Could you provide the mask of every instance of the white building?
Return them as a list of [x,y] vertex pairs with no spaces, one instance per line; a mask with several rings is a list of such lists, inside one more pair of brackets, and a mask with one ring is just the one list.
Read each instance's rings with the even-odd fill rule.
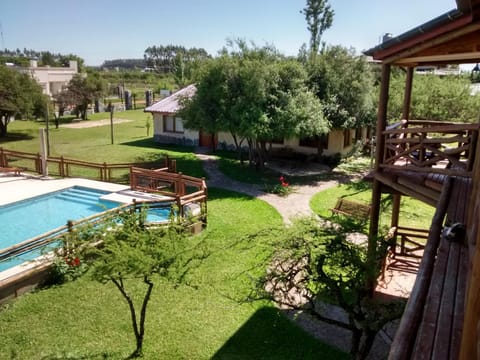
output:
[[67,85],[74,75],[78,73],[78,68],[77,61],[71,60],[69,62],[69,67],[53,67],[47,66],[39,67],[36,60],[30,60],[30,66],[25,70],[31,73],[32,77],[40,84],[43,90],[44,94],[51,96],[61,91],[63,86]]

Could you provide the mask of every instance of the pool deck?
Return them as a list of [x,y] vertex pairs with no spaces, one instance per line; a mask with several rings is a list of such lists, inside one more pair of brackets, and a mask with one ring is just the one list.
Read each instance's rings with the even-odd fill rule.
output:
[[[135,198],[140,198],[140,196],[132,196],[129,186],[84,179],[76,178],[70,178],[58,179],[27,175],[14,176],[11,174],[0,175],[0,206],[68,188],[75,186],[79,186],[101,190],[111,193],[105,196],[115,197],[114,201],[127,203],[130,202]],[[0,272],[0,290],[9,285],[12,281],[16,281],[24,275],[45,267],[51,262],[51,255],[46,254],[35,260],[29,261]]]
[[76,178],[72,178],[56,179],[22,175],[18,176],[5,175],[0,177],[0,206],[52,192],[76,186],[82,186],[112,192],[117,192],[129,190],[129,186],[84,179]]

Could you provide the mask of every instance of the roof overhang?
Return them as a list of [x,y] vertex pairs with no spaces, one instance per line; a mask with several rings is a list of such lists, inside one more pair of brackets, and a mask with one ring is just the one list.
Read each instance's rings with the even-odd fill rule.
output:
[[[365,52],[366,55],[370,55],[375,60],[390,64],[405,66],[452,64],[480,62],[480,0],[472,0],[470,1],[460,1],[459,8],[448,12],[432,20]],[[470,7],[465,6],[467,2]]]

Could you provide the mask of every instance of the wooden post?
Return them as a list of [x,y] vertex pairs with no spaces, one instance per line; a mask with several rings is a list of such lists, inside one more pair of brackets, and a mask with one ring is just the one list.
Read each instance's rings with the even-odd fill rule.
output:
[[409,120],[410,116],[410,112],[411,98],[413,81],[414,69],[413,67],[408,67],[407,70],[406,81],[405,85],[404,98],[403,110],[402,115],[403,119],[408,120]]
[[[474,148],[470,150],[473,157],[472,161],[473,171],[473,186],[469,204],[467,227],[467,233],[469,253],[469,271],[470,271],[465,303],[465,311],[463,328],[460,354],[459,359],[463,360],[476,359],[480,358],[480,350],[478,346],[480,339],[480,334],[478,330],[480,327],[480,294],[478,285],[480,282],[480,183],[480,155],[475,153]],[[471,142],[470,146],[476,144],[476,149],[480,149],[480,137],[477,137],[475,143]]]
[[[384,155],[385,145],[384,135],[381,133],[386,129],[387,121],[387,111],[389,92],[389,88],[391,68],[391,64],[382,64],[382,72],[380,96],[377,117],[376,142],[376,153],[375,160],[376,160],[374,169],[375,173],[381,172],[380,164],[382,163]],[[375,264],[376,260],[376,251],[380,211],[381,191],[381,183],[374,177],[372,193],[372,207],[370,217],[369,237],[367,255],[369,267],[368,267],[371,271],[367,278],[367,287],[371,290],[372,294],[375,288],[376,280]]]
[[[399,216],[401,200],[401,194],[399,193],[394,193],[393,196],[392,212],[391,223],[391,228],[396,227],[394,228],[398,229],[399,220]],[[395,233],[393,237],[392,236],[392,241],[395,245],[393,249],[395,255],[396,251],[397,237],[397,230],[395,230]]]
[[445,217],[449,203],[453,180],[451,177],[447,177],[444,182],[441,193],[431,225],[427,242],[424,250],[424,254],[417,274],[417,278],[413,288],[390,350],[389,357],[390,360],[406,360],[410,359],[413,346],[414,346],[418,328],[421,322],[424,304],[427,296],[435,261],[436,255],[441,238],[443,221]]
[[103,164],[103,168],[101,168],[100,172],[101,176],[101,180],[104,181],[106,181],[107,175],[107,165],[105,161]]
[[64,165],[65,167],[64,161],[63,154],[60,158],[59,168],[59,172],[61,177],[65,177],[65,172]]

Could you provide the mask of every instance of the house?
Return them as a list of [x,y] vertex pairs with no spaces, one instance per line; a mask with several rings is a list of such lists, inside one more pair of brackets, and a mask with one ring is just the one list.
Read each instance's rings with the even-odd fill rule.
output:
[[[192,97],[196,91],[195,85],[190,85],[146,108],[144,112],[149,112],[153,114],[153,118],[154,140],[160,143],[212,147],[214,140],[216,145],[226,149],[234,149],[234,141],[230,133],[220,132],[213,137],[212,134],[196,130],[185,128],[183,120],[176,115],[181,106],[182,99]],[[338,153],[344,155],[351,151],[356,141],[368,139],[368,128],[361,128],[359,129],[334,130],[320,138],[324,149],[323,154],[328,156],[333,155]],[[305,138],[303,139],[293,138],[291,139],[278,139],[272,142],[272,148],[279,151],[286,150],[290,152],[295,152],[303,154],[317,154],[318,150],[318,139],[312,138]]]
[[[410,109],[415,69],[421,66],[436,66],[448,64],[477,63],[480,56],[480,0],[456,0],[457,8],[365,52],[381,64],[381,87],[377,119],[375,167],[373,177],[372,206],[369,235],[369,254],[375,257],[377,240],[381,235],[379,231],[379,220],[381,197],[385,192],[393,195],[391,226],[402,245],[395,244],[392,248],[393,254],[408,256],[404,239],[415,238],[408,229],[402,227],[399,212],[401,196],[411,196],[436,208],[423,250],[423,254],[416,281],[391,347],[389,359],[480,359],[480,255],[480,147],[478,118],[467,124],[418,120],[410,119]],[[389,84],[392,66],[405,69],[406,76],[402,119],[395,123],[387,124],[387,108],[389,100]]]
[[29,73],[39,83],[43,90],[44,94],[51,96],[61,91],[63,86],[67,85],[74,75],[78,73],[78,68],[77,61],[71,60],[69,62],[69,67],[53,67],[47,66],[39,67],[36,60],[30,60],[30,66],[22,70]]

